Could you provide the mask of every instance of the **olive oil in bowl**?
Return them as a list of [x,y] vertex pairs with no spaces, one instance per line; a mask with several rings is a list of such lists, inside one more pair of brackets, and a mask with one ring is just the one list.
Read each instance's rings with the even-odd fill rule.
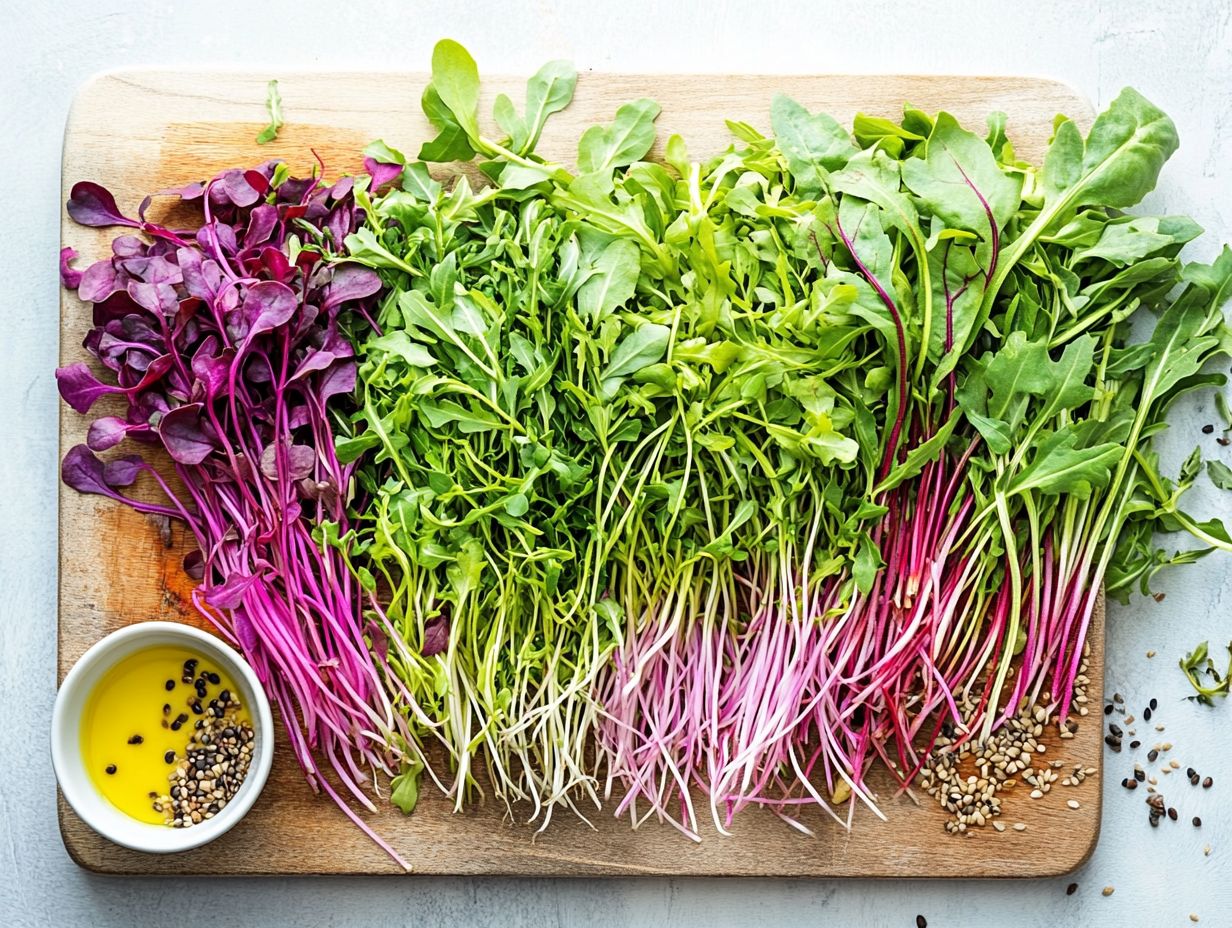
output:
[[[237,687],[217,662],[181,646],[167,645],[148,647],[130,654],[105,673],[88,695],[81,717],[81,750],[84,764],[95,787],[117,809],[138,821],[168,826],[177,820],[171,795],[173,777],[204,752],[199,744],[202,730],[225,717],[241,726],[251,726],[246,707],[238,704]],[[209,795],[201,805],[199,819],[214,805],[226,800]],[[196,824],[191,818],[181,824]]]

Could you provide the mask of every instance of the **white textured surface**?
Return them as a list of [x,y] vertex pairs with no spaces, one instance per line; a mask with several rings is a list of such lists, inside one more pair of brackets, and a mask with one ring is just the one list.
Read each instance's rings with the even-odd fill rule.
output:
[[[1216,556],[1171,575],[1161,585],[1168,598],[1110,607],[1107,689],[1121,691],[1134,711],[1155,695],[1176,756],[1219,780],[1210,792],[1165,780],[1183,822],[1149,829],[1141,796],[1119,789],[1128,755],[1110,755],[1103,837],[1090,863],[1071,879],[986,883],[783,881],[307,879],[179,882],[99,878],[77,870],[59,844],[47,742],[54,683],[55,613],[56,350],[59,153],[64,116],[75,88],[93,71],[124,65],[208,65],[260,67],[425,68],[434,39],[448,34],[465,42],[485,70],[528,73],[548,58],[569,57],[581,68],[630,71],[905,72],[1036,74],[1068,80],[1101,106],[1131,83],[1172,114],[1183,142],[1148,208],[1192,214],[1209,232],[1188,254],[1208,260],[1232,231],[1232,4],[1225,0],[1109,0],[985,3],[808,0],[801,3],[625,0],[616,4],[479,0],[464,4],[404,2],[229,2],[177,4],[147,0],[62,0],[57,4],[0,0],[0,179],[4,260],[0,264],[0,845],[0,924],[7,926],[215,924],[292,925],[652,925],[911,926],[920,912],[935,926],[1188,925],[1191,911],[1206,925],[1232,926],[1232,704],[1211,711],[1187,702],[1176,660],[1194,641],[1232,638],[1232,559]],[[1200,441],[1206,454],[1232,459],[1198,428],[1217,417],[1206,398],[1178,408],[1168,448],[1183,455]],[[1228,503],[1209,492],[1190,504],[1199,513]]]

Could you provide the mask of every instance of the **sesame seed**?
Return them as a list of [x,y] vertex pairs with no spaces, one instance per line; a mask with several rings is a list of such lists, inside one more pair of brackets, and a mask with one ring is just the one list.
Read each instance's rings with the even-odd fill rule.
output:
[[1067,800],[1067,806],[1072,810],[1078,810],[1080,807],[1080,803],[1076,800]]
[[1077,889],[1079,885],[1075,882],[1071,882],[1066,889],[1066,895],[1073,895]]

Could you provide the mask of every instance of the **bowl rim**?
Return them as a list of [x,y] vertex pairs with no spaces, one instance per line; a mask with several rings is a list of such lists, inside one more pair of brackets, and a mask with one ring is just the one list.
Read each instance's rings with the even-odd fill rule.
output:
[[[221,638],[194,626],[173,621],[155,620],[134,622],[108,634],[90,646],[67,673],[56,692],[50,732],[52,766],[62,795],[79,818],[96,833],[120,846],[147,853],[175,853],[199,847],[223,835],[244,817],[261,793],[271,768],[274,750],[274,726],[268,696],[251,666]],[[160,643],[178,643],[218,661],[246,695],[255,735],[252,764],[234,798],[215,816],[186,829],[137,821],[118,809],[96,789],[85,767],[80,748],[80,722],[89,688],[121,661],[142,649],[148,639],[148,647]]]

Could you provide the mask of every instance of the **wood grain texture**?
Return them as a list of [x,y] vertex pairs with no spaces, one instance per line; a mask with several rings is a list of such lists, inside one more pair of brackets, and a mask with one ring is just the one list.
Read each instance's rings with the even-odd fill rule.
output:
[[[742,813],[729,839],[703,828],[704,841],[694,845],[669,826],[650,824],[635,831],[606,812],[595,813],[591,826],[562,814],[540,835],[492,804],[454,815],[447,800],[426,790],[412,818],[388,809],[369,820],[420,873],[560,876],[683,875],[933,877],[1020,877],[1065,874],[1087,859],[1098,837],[1102,772],[1101,717],[1093,713],[1071,741],[1051,741],[1043,759],[1096,767],[1100,772],[1076,789],[1057,790],[1036,802],[1022,788],[1005,798],[1005,821],[1027,823],[1025,832],[979,830],[957,838],[943,833],[944,814],[929,797],[896,796],[887,781],[878,782],[886,823],[859,809],[850,834],[816,814],[807,819],[817,837],[798,834],[766,812]],[[430,130],[417,105],[426,75],[378,73],[298,73],[279,76],[288,124],[274,143],[258,147],[253,140],[264,121],[265,74],[141,71],[105,73],[81,89],[66,126],[62,175],[64,199],[74,181],[89,179],[105,184],[128,212],[150,191],[204,178],[224,168],[280,157],[302,172],[311,166],[316,152],[331,175],[358,168],[357,152],[375,136],[412,153]],[[582,74],[573,106],[550,122],[539,151],[568,163],[582,127],[609,119],[621,101],[649,95],[663,104],[658,139],[680,132],[696,158],[718,151],[729,142],[724,119],[741,119],[765,130],[771,97],[780,91],[846,122],[858,111],[893,118],[906,101],[927,111],[946,109],[974,128],[994,109],[1009,113],[1009,134],[1022,157],[1038,162],[1059,111],[1089,124],[1091,107],[1078,93],[1058,82],[1026,78],[875,76],[714,76],[616,75]],[[59,677],[101,636],[128,623],[162,618],[200,624],[187,598],[192,585],[180,568],[186,541],[177,527],[168,536],[149,519],[97,497],[82,496],[60,487]],[[279,750],[266,791],[235,830],[204,848],[174,856],[145,855],[116,847],[87,829],[60,799],[60,823],[65,846],[79,865],[100,872],[127,874],[290,874],[402,872],[329,802],[312,793],[289,754]],[[61,364],[84,359],[81,341],[90,320],[85,307],[67,291],[61,302]],[[107,254],[111,232],[77,227],[63,216],[61,237],[88,261]],[[1102,601],[1091,630],[1090,705],[1102,703],[1104,630]],[[61,406],[61,451],[83,440],[88,420]],[[523,78],[486,79],[482,112],[502,90],[520,99]],[[1064,805],[1070,797],[1082,801],[1076,812]]]

